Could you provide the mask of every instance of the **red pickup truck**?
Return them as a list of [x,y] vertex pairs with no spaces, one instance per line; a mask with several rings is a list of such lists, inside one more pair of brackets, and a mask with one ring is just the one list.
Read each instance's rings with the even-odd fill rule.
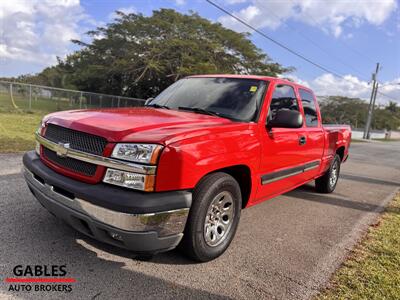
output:
[[174,83],[155,98],[146,101],[145,107],[56,112],[46,116],[36,134],[37,150],[26,153],[23,158],[26,181],[33,194],[44,207],[79,231],[101,241],[144,255],[170,250],[178,246],[189,256],[199,261],[206,261],[216,258],[225,251],[234,237],[240,218],[241,210],[286,192],[314,179],[317,192],[332,193],[337,183],[341,163],[347,159],[351,135],[349,126],[322,127],[318,103],[310,89],[287,80],[262,76],[216,75],[188,76]]

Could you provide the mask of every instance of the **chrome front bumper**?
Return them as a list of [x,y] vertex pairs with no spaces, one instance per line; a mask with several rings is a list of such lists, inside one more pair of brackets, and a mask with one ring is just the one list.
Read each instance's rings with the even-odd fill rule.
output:
[[29,187],[34,191],[34,194],[39,193],[46,198],[87,216],[93,220],[115,228],[126,231],[141,232],[147,232],[152,231],[156,232],[159,237],[182,233],[184,229],[187,217],[189,212],[189,208],[185,208],[159,212],[140,214],[132,214],[115,211],[99,206],[93,204],[85,200],[74,197],[70,197],[63,195],[61,190],[43,181],[26,168],[24,168],[24,175]]

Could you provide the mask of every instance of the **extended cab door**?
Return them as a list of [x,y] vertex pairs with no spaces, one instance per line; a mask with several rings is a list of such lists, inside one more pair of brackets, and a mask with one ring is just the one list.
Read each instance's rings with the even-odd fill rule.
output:
[[302,147],[301,154],[305,163],[317,165],[319,167],[311,169],[303,174],[303,179],[306,181],[314,178],[319,173],[319,169],[325,146],[325,137],[317,101],[312,91],[304,88],[298,87],[298,95],[300,99],[304,115],[304,119],[303,134],[305,141]]
[[[304,142],[308,143],[303,124],[303,128],[277,128],[267,129],[265,125],[261,133],[261,157],[259,173],[261,180],[256,199],[256,202],[281,193],[286,191],[304,181],[304,168],[310,169],[316,167],[313,165],[305,165],[311,160],[303,153],[304,149]],[[294,85],[286,84],[276,84],[272,95],[265,124],[267,124],[269,120],[273,119],[277,111],[282,110],[296,110],[301,112]]]

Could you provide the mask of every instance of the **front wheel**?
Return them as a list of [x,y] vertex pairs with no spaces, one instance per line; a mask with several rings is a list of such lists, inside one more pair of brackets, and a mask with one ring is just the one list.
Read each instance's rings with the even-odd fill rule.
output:
[[214,259],[224,253],[233,239],[239,222],[241,210],[241,193],[240,188],[237,182],[233,177],[225,173],[219,172],[208,175],[198,184],[193,193],[193,202],[190,211],[183,238],[180,247],[183,252],[190,257],[198,261],[204,262]]
[[321,193],[332,193],[336,187],[340,172],[340,168],[341,160],[340,156],[336,154],[332,162],[330,167],[323,176],[320,177],[315,180],[315,186],[317,191]]

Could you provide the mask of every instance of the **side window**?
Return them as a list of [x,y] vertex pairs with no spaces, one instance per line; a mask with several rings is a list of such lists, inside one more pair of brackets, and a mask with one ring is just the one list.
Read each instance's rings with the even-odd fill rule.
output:
[[317,127],[318,125],[318,119],[315,102],[313,95],[313,94],[308,91],[301,89],[299,89],[300,99],[301,97],[302,104],[304,111],[306,122],[307,127]]
[[276,85],[271,101],[267,119],[267,122],[275,117],[277,111],[285,109],[290,110],[295,110],[299,111],[299,109],[297,101],[293,87],[288,85]]

